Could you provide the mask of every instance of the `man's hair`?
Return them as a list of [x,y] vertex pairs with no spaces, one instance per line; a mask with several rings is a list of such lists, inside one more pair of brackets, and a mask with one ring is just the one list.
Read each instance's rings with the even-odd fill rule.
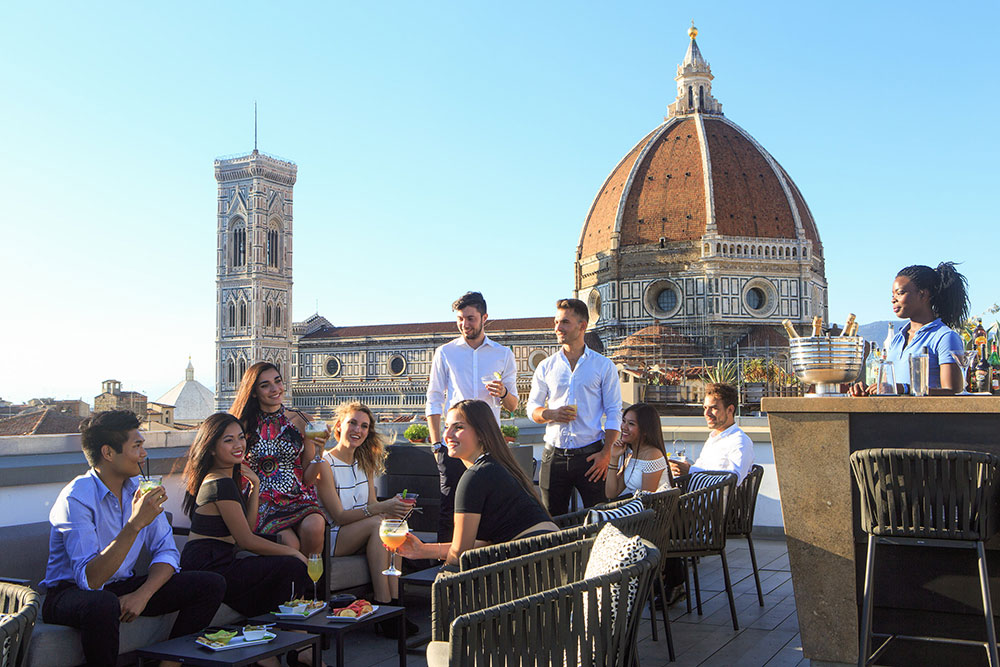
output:
[[452,304],[452,311],[459,311],[470,306],[475,308],[482,315],[487,314],[487,307],[486,302],[483,296],[480,292],[470,292],[466,293]]
[[707,386],[705,392],[707,396],[713,396],[721,400],[725,407],[733,406],[735,408],[738,403],[738,393],[736,389],[728,384],[720,383],[712,383]]
[[83,452],[90,466],[95,467],[102,459],[101,449],[105,445],[109,445],[116,453],[121,453],[128,436],[129,431],[139,428],[140,424],[138,419],[132,411],[126,410],[114,410],[100,412],[89,418],[84,420],[80,425]]
[[558,310],[567,310],[571,311],[581,319],[589,322],[589,312],[587,306],[582,300],[570,298],[568,299],[562,299],[558,300],[556,306]]

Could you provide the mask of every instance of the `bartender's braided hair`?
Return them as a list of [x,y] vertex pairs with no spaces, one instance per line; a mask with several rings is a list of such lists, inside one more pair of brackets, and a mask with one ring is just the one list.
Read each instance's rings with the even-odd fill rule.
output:
[[931,308],[946,326],[957,329],[964,325],[969,313],[969,301],[966,277],[956,270],[954,262],[941,262],[936,269],[922,265],[914,265],[903,268],[896,275],[908,278],[921,290],[929,290]]

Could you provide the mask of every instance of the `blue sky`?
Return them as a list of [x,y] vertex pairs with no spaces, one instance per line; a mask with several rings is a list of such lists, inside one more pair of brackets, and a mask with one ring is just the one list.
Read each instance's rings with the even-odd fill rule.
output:
[[43,395],[91,400],[109,376],[155,398],[181,379],[190,353],[201,381],[214,389],[215,207],[214,157],[252,150],[254,99],[259,103],[259,149],[296,161],[294,317],[300,320],[317,310],[337,325],[449,320],[449,302],[468,288],[485,292],[492,317],[549,315],[554,299],[571,292],[573,252],[589,206],[607,174],[635,142],[660,122],[675,94],[674,71],[687,46],[686,30],[693,18],[725,112],[770,151],[796,181],[818,222],[827,261],[831,318],[841,323],[849,310],[862,322],[892,318],[887,299],[892,278],[903,265],[955,260],[969,279],[976,314],[998,301],[996,250],[997,110],[996,2],[774,3],[714,2],[399,3],[43,3],[7,5],[0,23],[0,195],[0,266],[6,279],[0,328],[0,398],[17,401]]

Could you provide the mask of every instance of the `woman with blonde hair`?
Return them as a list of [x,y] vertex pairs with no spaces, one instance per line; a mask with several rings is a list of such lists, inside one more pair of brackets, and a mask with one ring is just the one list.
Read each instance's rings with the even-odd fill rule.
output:
[[[376,602],[398,606],[398,578],[381,574],[389,565],[390,555],[382,544],[379,533],[382,515],[399,519],[412,507],[397,497],[378,502],[374,486],[374,479],[384,472],[385,449],[381,437],[376,431],[375,420],[370,409],[358,401],[338,406],[332,433],[334,445],[322,455],[326,463],[305,477],[306,484],[315,482],[320,501],[332,520],[330,553],[334,556],[352,555],[363,550],[366,555]],[[380,628],[383,634],[395,635],[397,626],[394,621]],[[407,621],[407,634],[415,634],[418,627]]]
[[445,441],[449,456],[462,460],[466,467],[456,489],[453,541],[449,543],[423,543],[411,533],[398,551],[407,558],[445,560],[448,566],[457,566],[461,553],[473,547],[551,532],[558,529],[542,504],[538,491],[517,463],[503,437],[491,408],[480,400],[464,400],[455,404],[447,414]]

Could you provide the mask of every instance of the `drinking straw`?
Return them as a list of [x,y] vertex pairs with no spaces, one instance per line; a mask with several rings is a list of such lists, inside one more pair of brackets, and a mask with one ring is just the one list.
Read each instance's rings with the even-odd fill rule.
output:
[[150,476],[149,469],[149,461],[148,456],[144,461],[146,470],[145,475],[145,479],[148,480]]

